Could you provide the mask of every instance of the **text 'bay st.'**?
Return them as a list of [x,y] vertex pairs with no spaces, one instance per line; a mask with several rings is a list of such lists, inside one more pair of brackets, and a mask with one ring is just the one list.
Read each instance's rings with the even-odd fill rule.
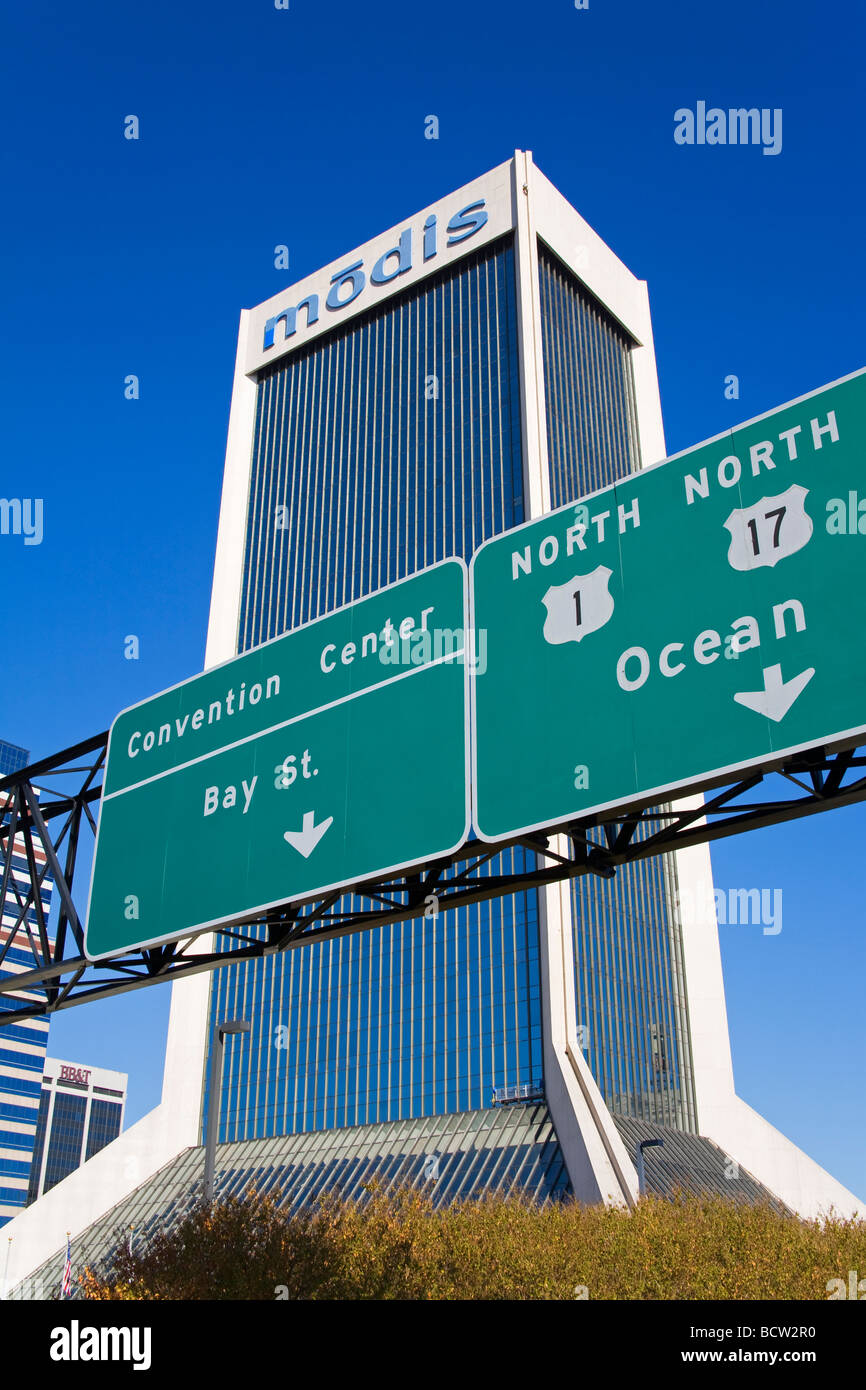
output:
[[660,793],[697,787],[718,776],[818,743],[849,740],[866,725],[862,694],[866,663],[858,636],[866,619],[866,544],[839,531],[838,512],[866,475],[866,373],[860,372],[558,511],[485,543],[472,560],[473,625],[487,632],[487,675],[475,682],[474,744],[476,829],[491,841]]
[[[466,567],[460,560],[449,560],[280,637],[121,713],[111,728],[86,932],[87,954],[93,958],[166,940],[448,853],[464,841],[467,831],[467,767]],[[431,779],[431,752],[438,772]]]

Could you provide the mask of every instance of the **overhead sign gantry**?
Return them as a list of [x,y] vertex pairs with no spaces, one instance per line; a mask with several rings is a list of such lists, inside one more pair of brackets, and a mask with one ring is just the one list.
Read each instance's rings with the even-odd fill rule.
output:
[[[483,545],[472,560],[469,614],[465,564],[447,560],[126,710],[104,734],[0,780],[0,968],[11,950],[30,949],[34,968],[0,979],[0,1024],[51,1012],[85,1001],[417,916],[430,906],[456,907],[590,873],[613,874],[620,864],[866,799],[866,653],[860,635],[866,625],[866,371],[861,371]],[[86,935],[71,892],[80,833],[102,798]],[[55,882],[60,909],[53,939],[39,892],[46,872]],[[218,925],[224,929],[210,953],[195,949],[195,934]],[[750,793],[774,772],[783,794],[753,800]],[[690,789],[706,792],[702,804],[659,804]],[[505,843],[521,848],[507,864],[498,856]],[[13,866],[12,845],[28,871]]]

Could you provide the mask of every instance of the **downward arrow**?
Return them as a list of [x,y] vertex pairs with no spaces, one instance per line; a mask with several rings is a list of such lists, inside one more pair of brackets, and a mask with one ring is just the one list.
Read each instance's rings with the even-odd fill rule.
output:
[[309,857],[333,822],[333,817],[329,817],[316,826],[315,821],[315,814],[312,810],[304,814],[302,831],[284,831],[284,839],[305,858]]
[[735,693],[733,698],[742,705],[777,722],[781,721],[815,673],[815,668],[809,668],[787,681],[783,681],[780,663],[763,669],[764,689],[758,691]]

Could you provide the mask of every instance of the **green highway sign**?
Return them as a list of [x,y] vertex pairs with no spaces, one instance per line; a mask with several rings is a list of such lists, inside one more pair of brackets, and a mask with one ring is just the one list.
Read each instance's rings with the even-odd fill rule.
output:
[[660,800],[814,745],[854,744],[866,728],[866,371],[861,371],[484,544],[473,557],[470,574],[472,626],[486,659],[473,674],[473,820],[480,837],[491,842],[657,796]]
[[86,955],[95,960],[238,920],[278,903],[299,900],[418,864],[460,848],[468,833],[468,663],[464,658],[468,575],[463,561],[452,558],[278,638],[120,713],[110,731],[85,937]]

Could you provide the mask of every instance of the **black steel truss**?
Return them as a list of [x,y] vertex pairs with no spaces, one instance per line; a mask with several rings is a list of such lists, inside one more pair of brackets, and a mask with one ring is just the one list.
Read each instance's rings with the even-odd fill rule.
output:
[[[107,744],[106,732],[0,780],[0,1025],[245,960],[254,960],[307,944],[500,896],[530,890],[589,873],[613,878],[618,867],[639,859],[866,800],[866,748],[813,748],[784,762],[764,765],[704,791],[704,800],[694,809],[644,804],[574,821],[543,832],[522,835],[494,846],[473,839],[457,853],[404,874],[358,884],[303,903],[288,903],[218,929],[213,950],[200,950],[209,933],[199,933],[162,946],[131,951],[94,964],[85,957],[82,924],[72,891],[83,826],[95,833],[94,804],[100,799]],[[742,800],[773,776],[800,793],[766,800]],[[40,891],[49,874],[58,898],[56,927],[52,938]],[[492,863],[507,848],[515,848],[509,873]],[[74,777],[74,790],[54,785]]]

